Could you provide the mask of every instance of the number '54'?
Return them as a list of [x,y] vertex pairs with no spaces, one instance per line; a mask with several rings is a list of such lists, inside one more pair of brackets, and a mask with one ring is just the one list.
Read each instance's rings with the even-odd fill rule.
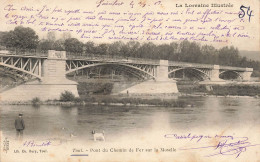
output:
[[[245,15],[246,13],[248,17],[249,15],[249,23],[250,21],[251,16],[255,16],[251,14],[253,13],[252,12],[254,11],[250,10],[250,6],[248,7],[246,7],[242,5],[241,6],[240,8],[241,12],[239,12],[239,18],[243,18]],[[245,12],[246,8],[247,10],[245,14]]]

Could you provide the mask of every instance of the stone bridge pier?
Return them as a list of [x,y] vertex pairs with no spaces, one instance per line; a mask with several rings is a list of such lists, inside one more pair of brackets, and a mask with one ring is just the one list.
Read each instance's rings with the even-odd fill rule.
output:
[[[241,79],[243,81],[250,81],[251,75],[253,71],[253,69],[251,68],[241,68],[237,70],[239,71],[236,71],[232,69],[220,69],[222,68],[218,65],[213,65],[213,68],[207,70],[206,72],[208,76],[208,78],[210,82],[226,82],[226,81],[220,78],[219,79],[220,74],[228,71],[232,71],[233,73],[237,74],[237,77]],[[206,80],[205,80],[205,81],[209,82]],[[241,70],[242,69],[244,70]]]
[[251,75],[253,71],[253,68],[245,68],[247,69],[243,72],[240,72],[240,76],[241,76],[243,81],[250,81]]
[[66,52],[64,51],[56,51],[50,50],[49,52],[48,50],[48,55],[47,59],[42,59],[40,65],[39,63],[39,67],[41,71],[41,79],[39,80],[35,80],[18,86],[2,93],[1,94],[1,100],[5,100],[10,101],[10,100],[21,101],[31,100],[36,97],[40,98],[41,101],[59,99],[62,92],[67,91],[65,90],[72,92],[77,98],[78,94],[77,87],[77,83],[66,78]]
[[155,74],[154,79],[148,80],[129,88],[121,92],[122,93],[127,93],[132,94],[130,93],[143,94],[169,94],[178,93],[178,90],[177,85],[175,80],[171,79],[169,79],[168,74],[168,60],[160,60],[159,66],[157,66],[155,70]]
[[213,69],[211,69],[209,74],[210,80],[211,81],[220,81],[223,80],[219,78],[219,73],[220,75],[219,69],[220,69],[219,65],[213,65]]

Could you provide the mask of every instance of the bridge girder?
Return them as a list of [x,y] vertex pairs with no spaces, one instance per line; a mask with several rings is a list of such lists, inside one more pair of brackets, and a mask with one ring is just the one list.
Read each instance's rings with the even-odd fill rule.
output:
[[18,80],[18,78],[23,80],[26,79],[22,77],[24,76],[16,72],[18,71],[14,70],[13,70],[7,67],[2,67],[4,68],[0,68],[0,71],[1,75],[10,77],[11,78],[16,81]]
[[231,72],[237,75],[237,77],[241,79],[242,81],[243,79],[243,78],[240,72],[232,70],[221,70],[219,74],[219,75],[223,74],[227,72]]
[[[12,56],[7,55],[7,56],[0,55],[0,66],[10,69],[17,72],[17,73],[23,73],[19,76],[27,80],[29,80],[24,77],[27,77],[36,78],[41,80],[42,79],[41,74],[42,64],[41,66],[42,61],[41,58],[31,57]],[[18,75],[20,74],[16,74]]]
[[168,75],[169,75],[174,72],[181,70],[190,70],[195,71],[200,73],[194,73],[194,75],[195,75],[202,78],[203,80],[210,79],[210,73],[208,69],[204,69],[203,67],[203,69],[199,69],[191,67],[183,67],[175,66],[171,66],[170,68],[169,66]]
[[[104,66],[111,65],[117,67],[115,66],[119,66],[125,69],[125,71],[130,72],[133,74],[137,75],[135,76],[140,76],[144,78],[150,78],[155,79],[155,71],[156,65],[138,64],[129,63],[117,62],[110,62],[92,61],[74,60],[67,60],[66,63],[66,74],[67,74],[78,71],[82,69],[98,66]],[[127,67],[128,69],[125,68]]]
[[[140,79],[145,79],[146,77],[144,76],[145,74],[142,75],[141,73],[136,70],[132,68],[126,67],[127,66],[114,65],[111,67],[105,67],[110,65],[104,65],[102,66],[92,66],[92,67],[97,68],[99,67],[100,69],[98,71],[100,70],[100,73],[103,69],[104,68],[111,68],[112,70],[124,72],[133,76]],[[86,67],[85,69],[81,69],[73,72],[77,73],[75,74],[80,74],[80,71],[87,69]],[[89,71],[90,69],[91,67],[89,67]]]
[[146,77],[144,73],[142,76],[142,74],[134,69],[126,67],[127,66],[116,66],[116,70],[120,70],[130,74],[136,77],[136,78],[145,79],[146,79]]

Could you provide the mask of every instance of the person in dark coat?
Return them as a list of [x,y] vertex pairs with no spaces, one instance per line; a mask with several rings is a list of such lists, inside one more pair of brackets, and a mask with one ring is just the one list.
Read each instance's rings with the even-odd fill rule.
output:
[[23,135],[23,131],[25,128],[25,126],[23,118],[22,119],[23,114],[20,113],[18,117],[15,121],[16,136],[18,139],[22,139]]

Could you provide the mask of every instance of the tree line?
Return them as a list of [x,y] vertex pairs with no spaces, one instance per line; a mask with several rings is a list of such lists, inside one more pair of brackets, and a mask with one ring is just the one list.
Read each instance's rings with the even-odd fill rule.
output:
[[96,55],[104,55],[112,57],[120,56],[123,57],[147,58],[150,59],[162,59],[174,61],[189,62],[195,63],[210,64],[223,65],[228,66],[247,67],[254,68],[253,76],[260,76],[260,61],[249,60],[245,57],[240,57],[238,48],[232,46],[228,46],[217,49],[211,45],[201,45],[196,42],[185,41],[179,42],[174,42],[167,44],[156,44],[149,42],[142,43],[135,41],[130,41],[125,43],[121,41],[117,41],[112,43],[103,43],[97,44],[91,41],[84,43],[75,38],[71,38],[70,33],[65,33],[61,39],[56,40],[55,33],[51,32],[47,33],[47,38],[40,40],[34,29],[19,26],[14,29],[8,32],[0,32],[0,46],[7,48],[13,48],[21,50],[23,49],[32,50],[45,51],[49,50],[66,51],[71,53],[74,55],[80,55],[82,56],[91,54]]

